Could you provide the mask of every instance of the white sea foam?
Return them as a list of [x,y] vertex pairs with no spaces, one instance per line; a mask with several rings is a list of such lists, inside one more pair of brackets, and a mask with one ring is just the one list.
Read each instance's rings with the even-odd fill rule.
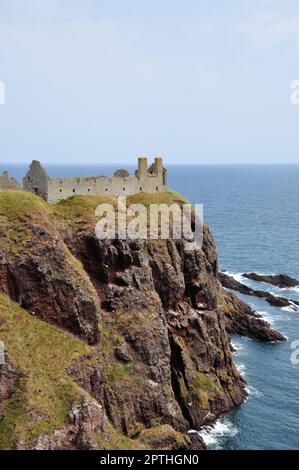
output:
[[213,425],[204,426],[200,431],[190,430],[189,433],[196,433],[203,439],[205,443],[208,447],[212,446],[216,449],[221,449],[224,440],[230,437],[234,436],[238,433],[238,429],[231,423],[228,418],[222,417]]
[[298,305],[295,303],[291,301],[289,302],[291,303],[290,307],[292,307],[295,312],[298,312],[299,310],[299,305]]
[[[244,284],[248,283],[252,283],[257,286],[260,284],[265,286],[265,289],[262,289],[268,291],[273,295],[280,295],[281,291],[290,292],[294,292],[298,294],[299,294],[299,285],[294,287],[281,287],[262,281],[256,281],[242,276],[242,273],[230,273],[228,270],[226,273],[233,277],[240,282],[244,283]],[[257,273],[258,275],[263,276],[269,275],[269,274],[274,276],[276,274],[266,273],[268,274],[262,273]],[[267,289],[266,287],[267,285],[268,287]]]
[[239,282],[243,282],[244,280],[244,276],[243,278],[242,273],[235,273],[228,271],[224,271],[225,274],[232,277],[237,281]]
[[282,288],[278,288],[279,290],[284,291],[294,292],[299,294],[299,286],[295,286],[297,287],[290,287]]
[[257,311],[258,314],[261,315],[262,319],[266,321],[271,325],[273,326],[275,324],[275,320],[271,314],[269,312],[265,311]]
[[234,357],[244,356],[247,355],[246,349],[245,348],[243,344],[233,341],[231,342],[233,349],[233,353]]
[[291,304],[293,305],[282,307],[281,311],[282,310],[288,312],[295,313],[293,312],[298,312],[299,310],[298,306],[294,304]]
[[244,364],[240,363],[242,364],[237,364],[236,367],[240,374],[240,375],[244,377],[246,374],[246,368],[245,364]]
[[245,388],[246,392],[248,393],[249,397],[255,397],[257,398],[262,397],[265,395],[253,386],[247,385]]
[[232,346],[235,352],[242,352],[240,351],[244,350],[244,346],[241,344],[234,341],[231,341]]

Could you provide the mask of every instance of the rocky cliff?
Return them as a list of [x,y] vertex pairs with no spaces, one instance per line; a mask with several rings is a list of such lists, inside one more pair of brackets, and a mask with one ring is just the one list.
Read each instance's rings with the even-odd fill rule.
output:
[[[106,198],[76,197],[53,206],[26,192],[2,191],[0,195],[0,319],[0,338],[6,347],[6,363],[0,366],[0,448],[77,449],[175,449],[204,447],[202,441],[187,434],[190,428],[196,429],[243,402],[246,396],[243,380],[234,366],[231,351],[230,333],[234,332],[262,340],[283,340],[282,336],[261,320],[235,295],[225,291],[218,280],[217,256],[214,242],[208,227],[204,228],[204,242],[201,251],[185,251],[181,241],[169,240],[146,241],[98,240],[95,236],[95,209],[100,202],[116,202]],[[132,196],[128,202],[184,202],[184,198],[174,193],[166,193]]]

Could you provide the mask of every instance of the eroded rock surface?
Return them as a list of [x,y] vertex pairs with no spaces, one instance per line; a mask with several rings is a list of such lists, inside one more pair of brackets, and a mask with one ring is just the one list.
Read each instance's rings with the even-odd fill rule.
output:
[[244,273],[243,275],[244,277],[258,282],[262,282],[269,283],[280,288],[287,288],[299,286],[299,281],[296,279],[292,278],[289,276],[284,274],[274,275],[262,275],[255,273]]
[[44,320],[67,330],[77,335],[92,345],[99,341],[100,306],[98,297],[89,279],[79,262],[72,256],[64,243],[59,231],[59,226],[53,217],[43,211],[36,211],[29,216],[24,215],[5,223],[6,227],[0,230],[0,291],[5,293],[22,307],[38,317]]
[[286,307],[286,306],[290,307],[295,311],[299,311],[299,303],[297,300],[289,299],[279,296],[274,295],[266,291],[257,290],[249,287],[244,284],[239,282],[231,276],[221,272],[219,274],[219,279],[222,284],[224,288],[235,290],[243,294],[256,297],[265,299],[270,305],[277,307]]
[[[108,448],[109,444],[121,448],[136,447],[184,449],[204,447],[202,440],[186,435],[189,428],[198,429],[204,424],[212,422],[221,414],[241,404],[246,397],[245,384],[233,363],[229,333],[234,332],[260,340],[271,341],[284,339],[233,294],[224,291],[218,279],[217,253],[211,232],[205,226],[203,248],[198,251],[184,251],[184,241],[150,241],[96,240],[93,224],[87,223],[88,215],[77,210],[76,199],[53,210],[43,203],[30,212],[12,214],[0,213],[0,290],[38,318],[75,335],[92,346],[90,353],[76,360],[68,369],[69,376],[88,396],[87,401],[75,401],[70,409],[68,422],[53,435],[41,435],[33,444],[33,448]],[[17,444],[18,448],[29,447],[27,439]]]

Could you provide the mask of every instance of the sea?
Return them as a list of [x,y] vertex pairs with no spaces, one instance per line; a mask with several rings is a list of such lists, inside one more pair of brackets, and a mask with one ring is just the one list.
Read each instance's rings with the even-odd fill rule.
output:
[[[210,226],[217,245],[220,268],[247,285],[299,301],[299,288],[280,289],[270,285],[247,280],[241,274],[253,271],[262,274],[275,274],[284,273],[299,279],[299,165],[169,165],[168,170],[168,186],[184,195],[193,203],[204,204],[204,221]],[[299,449],[299,313],[287,308],[272,307],[262,299],[239,295],[289,340],[284,343],[264,343],[237,336],[232,337],[235,350],[234,361],[247,383],[248,399],[244,404],[219,419],[214,426],[208,426],[198,431],[210,449],[251,450]],[[111,166],[82,166],[46,165],[48,174],[53,177],[63,177],[106,174],[111,176],[116,167],[124,167],[132,171],[136,168],[123,164]],[[0,172],[7,168],[11,175],[20,180],[27,170],[24,165],[0,164]]]

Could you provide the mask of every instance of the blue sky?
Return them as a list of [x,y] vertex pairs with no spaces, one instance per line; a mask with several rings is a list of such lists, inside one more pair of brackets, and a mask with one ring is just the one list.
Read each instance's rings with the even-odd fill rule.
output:
[[47,163],[134,163],[138,155],[163,156],[167,163],[299,163],[299,141],[298,137],[299,107],[290,104],[291,82],[299,79],[299,2],[295,0],[63,0],[0,0],[0,78],[6,87],[6,105],[0,105],[0,161],[5,162],[28,162],[36,157]]

